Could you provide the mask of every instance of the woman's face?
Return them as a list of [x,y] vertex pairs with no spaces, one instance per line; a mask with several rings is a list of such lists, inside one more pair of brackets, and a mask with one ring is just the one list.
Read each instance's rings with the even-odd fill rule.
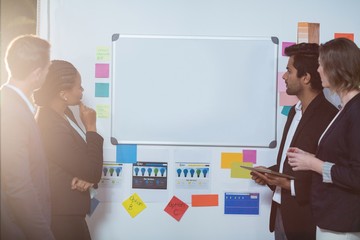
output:
[[77,75],[74,86],[72,88],[65,91],[65,95],[67,99],[67,103],[69,107],[70,106],[79,105],[83,95],[83,90],[84,90],[81,85],[81,78],[80,74],[77,74]]
[[321,78],[322,84],[323,87],[326,88],[330,88],[330,84],[328,80],[327,76],[324,70],[321,59],[319,57],[319,66],[317,70],[319,73]]

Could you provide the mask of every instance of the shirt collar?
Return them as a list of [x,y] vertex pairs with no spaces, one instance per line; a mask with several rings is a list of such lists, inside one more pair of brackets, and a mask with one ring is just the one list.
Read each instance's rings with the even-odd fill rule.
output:
[[5,86],[13,90],[22,98],[29,108],[32,113],[35,114],[36,112],[36,108],[34,106],[25,95],[20,89],[8,83],[3,86]]
[[295,104],[295,108],[296,112],[300,111],[301,113],[302,109],[302,105],[301,101],[298,101],[296,105]]

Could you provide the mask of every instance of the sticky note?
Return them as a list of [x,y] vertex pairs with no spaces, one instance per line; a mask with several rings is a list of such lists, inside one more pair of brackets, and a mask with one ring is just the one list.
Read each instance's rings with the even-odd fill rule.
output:
[[109,97],[109,83],[95,83],[95,97]]
[[96,105],[96,108],[97,118],[109,118],[110,114],[110,106],[105,104],[100,104]]
[[335,33],[334,36],[334,38],[346,38],[352,41],[354,41],[354,33]]
[[285,80],[281,77],[283,76],[285,72],[278,72],[278,92],[286,92],[286,85]]
[[287,48],[288,47],[297,44],[294,42],[282,42],[282,56],[286,56],[285,53],[285,48]]
[[293,96],[289,95],[285,92],[281,92],[279,93],[280,97],[279,102],[280,106],[291,106],[296,104],[299,100],[296,96]]
[[99,61],[109,61],[110,59],[110,48],[105,46],[100,46],[96,47],[96,60]]
[[256,155],[257,151],[255,150],[245,150],[241,151],[243,152],[243,162],[247,162],[256,163]]
[[185,203],[179,199],[175,196],[173,196],[173,197],[169,202],[165,208],[164,211],[168,213],[171,216],[179,222],[187,210],[189,206]]
[[253,163],[249,162],[244,162],[240,163],[236,162],[233,162],[231,166],[231,178],[239,178],[250,179],[251,177],[250,171],[246,169],[239,167],[242,166],[246,166],[253,167]]
[[286,115],[284,116],[288,116],[288,115],[292,106],[283,106],[283,108],[281,112],[281,114]]
[[212,206],[218,206],[218,194],[195,194],[197,195],[192,195],[192,207]]
[[133,218],[136,216],[146,208],[146,205],[139,196],[135,193],[132,195],[122,203],[123,206],[128,213]]
[[136,163],[137,161],[137,145],[131,144],[118,144],[120,145],[116,145],[116,162],[119,163]]
[[242,162],[243,160],[243,154],[241,153],[230,153],[224,152],[222,153],[221,154],[221,168],[231,168],[231,163],[234,162]]
[[108,78],[109,76],[109,64],[106,64],[99,63],[95,64],[95,77],[98,78]]

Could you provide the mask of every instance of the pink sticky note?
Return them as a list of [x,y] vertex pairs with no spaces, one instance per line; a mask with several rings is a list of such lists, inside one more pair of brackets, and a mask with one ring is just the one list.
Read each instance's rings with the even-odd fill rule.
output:
[[283,74],[284,76],[284,72],[278,72],[278,92],[286,92],[286,86],[285,81],[286,80],[282,79]]
[[285,48],[296,44],[295,42],[282,42],[282,56],[286,56],[285,53]]
[[251,162],[255,164],[256,162],[256,150],[244,150],[242,151],[243,153],[243,162]]
[[98,78],[108,78],[109,76],[109,64],[95,64],[95,77]]
[[291,96],[289,95],[285,92],[280,92],[279,95],[280,93],[280,98],[279,102],[280,106],[290,106],[294,105],[299,101],[297,97],[295,96]]

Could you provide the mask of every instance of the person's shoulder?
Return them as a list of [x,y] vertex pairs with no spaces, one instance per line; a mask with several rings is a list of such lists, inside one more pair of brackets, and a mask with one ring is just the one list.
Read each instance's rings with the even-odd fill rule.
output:
[[38,111],[35,118],[41,129],[42,128],[50,128],[54,126],[59,124],[59,123],[63,122],[61,116],[49,107],[40,107],[38,110]]
[[314,103],[316,100],[317,104],[316,104],[318,109],[328,112],[335,115],[338,111],[338,109],[329,101],[328,101],[322,91],[314,100]]

